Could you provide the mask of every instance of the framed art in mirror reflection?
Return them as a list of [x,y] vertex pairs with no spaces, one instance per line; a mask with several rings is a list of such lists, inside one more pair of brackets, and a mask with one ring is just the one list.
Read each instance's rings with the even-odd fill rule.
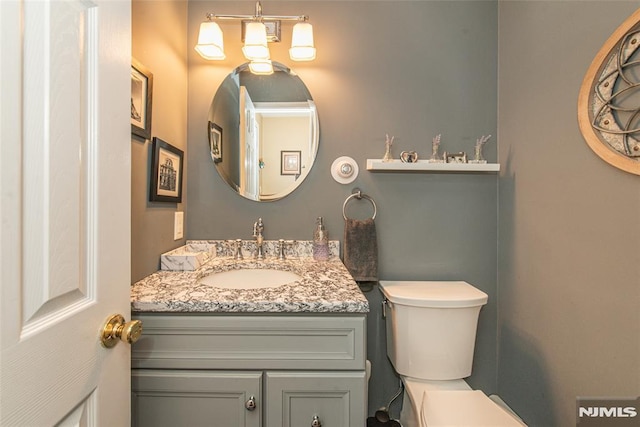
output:
[[212,160],[216,163],[222,162],[222,139],[223,131],[221,127],[211,121],[208,122],[210,152]]
[[299,175],[301,172],[301,151],[286,151],[282,150],[281,153],[281,175]]

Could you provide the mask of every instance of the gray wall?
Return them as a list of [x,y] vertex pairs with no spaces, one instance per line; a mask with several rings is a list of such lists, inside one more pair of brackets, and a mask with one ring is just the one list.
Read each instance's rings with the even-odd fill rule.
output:
[[[187,3],[181,0],[155,1],[133,0],[132,5],[132,55],[152,72],[154,78],[152,116],[152,134],[184,151],[187,145],[187,62],[186,58],[187,42]],[[151,141],[132,136],[132,211],[131,215],[132,235],[131,250],[132,254],[131,279],[134,282],[158,270],[160,254],[184,244],[184,239],[174,241],[174,212],[183,210],[186,200],[186,188],[183,182],[183,204],[169,203],[149,202],[149,179],[151,167]],[[188,169],[184,168],[183,181],[188,175]]]
[[[496,391],[532,425],[574,425],[576,396],[631,396],[640,394],[640,313],[640,252],[640,194],[637,177],[611,167],[590,151],[577,129],[576,104],[579,85],[593,57],[610,34],[640,3],[605,1],[573,2],[438,2],[372,2],[270,1],[263,5],[267,14],[309,14],[314,25],[319,58],[311,63],[291,63],[286,56],[290,25],[284,24],[284,43],[271,49],[275,59],[292,66],[306,82],[320,109],[321,145],[316,165],[300,188],[282,201],[261,204],[236,197],[215,172],[207,151],[206,117],[213,94],[226,75],[242,61],[237,27],[223,23],[228,60],[221,62],[205,62],[193,52],[198,25],[208,10],[220,13],[252,13],[255,2],[188,2],[188,28],[184,28],[184,2],[133,2],[133,53],[156,74],[153,133],[181,147],[188,129],[186,236],[190,238],[250,238],[252,224],[259,215],[265,219],[267,238],[311,239],[315,216],[322,215],[333,238],[342,238],[341,204],[355,185],[374,198],[378,206],[381,279],[466,279],[489,293],[490,302],[481,313],[476,363],[470,383],[491,393]],[[471,152],[476,136],[497,132],[496,111],[500,116],[498,153],[495,135],[487,147],[487,158],[503,163],[499,179],[492,175],[374,174],[364,170],[365,159],[382,157],[385,132],[397,136],[393,153],[416,148],[422,157],[428,156],[431,137],[442,132],[445,149]],[[159,254],[183,243],[172,241],[173,212],[182,206],[146,203],[150,144],[132,140],[132,281],[156,270]],[[375,367],[371,393],[372,411],[386,402],[397,386],[385,362],[384,331],[379,318],[379,297],[375,290],[368,295],[374,306],[369,321],[369,356]],[[354,184],[342,187],[330,178],[329,166],[341,154],[357,158],[362,174]],[[188,55],[188,124],[184,104],[184,55]]]
[[604,162],[591,151],[581,136],[577,122],[577,98],[582,79],[595,55],[614,30],[640,5],[639,1],[627,2],[519,2],[503,1],[499,7],[499,158],[503,166],[499,183],[499,344],[498,389],[500,394],[530,425],[549,426],[576,425],[576,396],[640,396],[640,177],[619,170]]
[[[424,158],[429,157],[432,137],[442,132],[444,150],[472,152],[477,136],[496,133],[497,63],[497,2],[373,1],[369,2],[273,1],[263,3],[264,14],[309,14],[314,28],[318,59],[310,63],[291,63],[287,55],[291,24],[283,24],[284,43],[272,47],[272,58],[292,67],[307,85],[319,108],[321,137],[317,161],[305,182],[292,194],[278,202],[258,203],[239,198],[219,177],[208,154],[206,127],[209,105],[223,78],[241,62],[239,25],[223,23],[227,61],[206,62],[193,51],[199,25],[208,10],[217,13],[253,13],[255,2],[189,2],[189,84],[187,214],[187,237],[195,239],[251,238],[251,226],[258,217],[264,218],[266,239],[311,239],[316,216],[324,216],[331,238],[343,240],[342,203],[356,186],[375,199],[378,206],[377,224],[380,261],[379,276],[383,279],[460,279],[469,281],[489,294],[489,303],[481,312],[475,368],[469,383],[490,393],[496,392],[497,228],[497,175],[371,173],[365,170],[366,159],[383,157],[385,132],[396,137],[392,152],[414,149]],[[372,410],[388,402],[398,383],[389,375],[383,338],[384,329],[370,323],[370,358],[381,360],[374,369],[372,388]],[[329,172],[332,161],[343,154],[356,158],[362,172],[353,184],[344,186],[333,181]],[[487,145],[486,156],[492,162],[497,161],[496,136]],[[370,322],[380,322],[376,312]],[[375,293],[370,299],[380,302]]]

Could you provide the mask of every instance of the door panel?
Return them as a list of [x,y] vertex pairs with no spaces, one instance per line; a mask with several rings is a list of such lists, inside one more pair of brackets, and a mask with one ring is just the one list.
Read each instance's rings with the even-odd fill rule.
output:
[[97,335],[104,320],[114,312],[129,317],[130,247],[130,145],[129,105],[130,91],[130,2],[71,0],[67,1],[20,1],[0,2],[0,26],[3,31],[0,51],[0,240],[0,425],[126,425],[129,421],[129,347],[122,343],[109,351],[101,346]]
[[58,427],[83,427],[89,425],[89,419],[93,418],[94,411],[96,410],[96,394],[92,393],[89,397],[82,402],[70,413],[55,426]]
[[24,36],[25,65],[23,86],[24,90],[23,185],[23,253],[27,256],[23,270],[22,327],[21,335],[25,336],[53,325],[93,303],[96,294],[94,277],[90,274],[95,270],[95,257],[83,255],[96,253],[95,227],[97,208],[88,196],[97,193],[96,169],[86,167],[96,162],[97,134],[84,131],[97,128],[97,98],[94,92],[97,86],[97,56],[88,54],[95,51],[98,34],[97,6],[72,0],[72,2],[26,3],[24,13],[26,30]]

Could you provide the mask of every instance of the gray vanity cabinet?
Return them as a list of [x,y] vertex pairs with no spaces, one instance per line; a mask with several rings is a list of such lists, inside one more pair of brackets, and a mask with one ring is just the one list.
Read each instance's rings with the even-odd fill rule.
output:
[[268,395],[265,406],[265,418],[267,426],[297,427],[304,426],[317,427],[344,426],[364,426],[364,408],[354,403],[360,402],[365,398],[365,372],[359,372],[309,372],[302,374],[291,372],[265,372],[265,378]]
[[[272,427],[363,427],[366,419],[365,314],[217,315],[138,313],[137,318],[143,321],[143,335],[132,349],[132,414],[134,426],[201,426],[240,427],[249,426]],[[256,408],[252,410],[250,401],[253,396]]]
[[184,370],[149,370],[137,369],[132,371],[132,426],[137,427],[222,426],[261,427],[261,413],[256,410],[250,411],[245,408],[252,401],[258,403],[262,401],[262,372],[227,372]]

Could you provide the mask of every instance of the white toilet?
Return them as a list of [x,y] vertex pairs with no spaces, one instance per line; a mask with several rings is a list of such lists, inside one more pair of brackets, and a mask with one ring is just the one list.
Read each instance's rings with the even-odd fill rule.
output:
[[481,391],[474,391],[463,379],[471,375],[477,325],[480,309],[488,300],[488,295],[463,281],[380,281],[380,288],[385,298],[385,307],[387,335],[387,354],[405,387],[404,400],[400,421],[403,427],[464,426],[521,426],[526,425],[497,397],[490,398]]

